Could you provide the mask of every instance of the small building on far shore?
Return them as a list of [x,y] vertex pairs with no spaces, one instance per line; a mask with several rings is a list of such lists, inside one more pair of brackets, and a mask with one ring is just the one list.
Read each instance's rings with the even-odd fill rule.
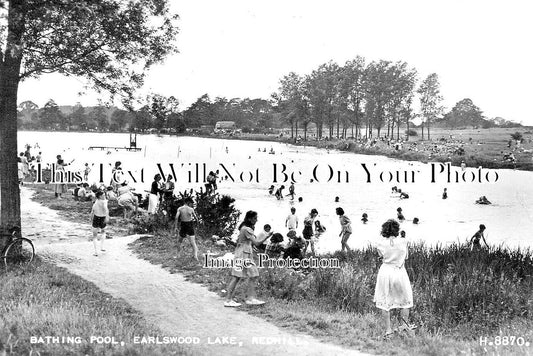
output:
[[203,134],[210,134],[214,131],[214,127],[210,125],[201,125],[199,131]]
[[215,125],[214,132],[217,133],[234,133],[236,126],[234,121],[217,121]]

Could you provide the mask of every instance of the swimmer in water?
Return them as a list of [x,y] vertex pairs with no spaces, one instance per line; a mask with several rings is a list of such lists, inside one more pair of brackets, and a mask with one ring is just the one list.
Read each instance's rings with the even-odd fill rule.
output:
[[479,198],[476,202],[476,204],[489,205],[492,203],[485,197],[487,196],[483,196]]
[[418,224],[419,222],[419,220],[416,216],[413,220],[413,224]]
[[397,217],[400,222],[404,221],[405,219],[404,215],[402,213],[402,208],[400,207],[398,208],[397,209]]
[[278,200],[283,199],[283,192],[282,192],[285,187],[286,186],[282,185],[276,190],[275,195]]
[[393,186],[392,188],[392,192],[394,193],[398,193],[398,189],[397,186]]
[[295,192],[295,188],[294,183],[291,183],[290,187],[289,185],[289,194],[287,194],[291,196],[291,200],[294,200]]
[[275,188],[274,185],[271,185],[269,189],[268,190],[269,194],[272,195],[274,191]]
[[303,202],[303,197],[299,197],[298,200],[298,202]]
[[367,213],[364,213],[363,212],[361,221],[365,224],[368,222],[368,217]]
[[446,189],[445,187],[442,195],[442,199],[447,199],[448,195],[447,194],[447,187]]
[[340,200],[341,199],[337,196],[336,195],[334,202],[338,203]]
[[401,231],[400,232],[400,237],[402,238],[406,238],[406,234],[404,230],[403,230]]

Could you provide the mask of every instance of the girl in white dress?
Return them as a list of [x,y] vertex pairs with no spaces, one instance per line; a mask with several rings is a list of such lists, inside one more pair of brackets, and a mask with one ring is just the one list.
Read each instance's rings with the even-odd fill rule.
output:
[[378,272],[374,298],[377,308],[381,309],[384,320],[386,332],[385,337],[389,337],[394,333],[391,327],[390,312],[391,309],[401,309],[401,330],[413,330],[416,326],[408,324],[409,310],[413,305],[413,296],[411,284],[404,265],[408,255],[407,243],[405,239],[398,239],[399,231],[399,223],[395,220],[390,219],[382,225],[381,237],[376,247],[382,259],[382,264]]

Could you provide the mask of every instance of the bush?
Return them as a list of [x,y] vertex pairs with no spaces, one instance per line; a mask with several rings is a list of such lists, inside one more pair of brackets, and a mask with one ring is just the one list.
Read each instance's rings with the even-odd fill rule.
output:
[[205,236],[210,236],[214,235],[223,236],[231,236],[235,229],[241,213],[234,205],[235,200],[229,196],[216,194],[203,194],[197,193],[196,206],[196,212],[201,222],[200,229]]
[[523,136],[521,132],[516,132],[512,134],[511,133],[511,137],[513,140],[520,141],[522,140]]
[[172,228],[176,213],[179,207],[183,205],[186,198],[195,196],[196,205],[195,210],[199,218],[198,235],[200,236],[209,237],[213,235],[226,236],[231,236],[235,229],[241,213],[234,205],[235,200],[229,196],[225,195],[200,193],[191,191],[180,192],[176,198],[171,201],[163,202],[160,208],[156,214],[144,215],[133,217],[134,233],[155,233]]
[[406,130],[405,133],[408,136],[418,136],[418,135],[417,131],[413,129],[408,129],[410,130]]
[[132,217],[132,222],[134,227],[133,232],[141,234],[146,233],[151,234],[160,232],[167,229],[171,228],[171,220],[168,215],[166,211],[160,209],[156,214],[138,215]]

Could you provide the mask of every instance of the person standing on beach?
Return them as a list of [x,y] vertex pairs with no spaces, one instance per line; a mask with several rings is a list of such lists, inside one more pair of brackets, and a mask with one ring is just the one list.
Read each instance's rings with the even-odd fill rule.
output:
[[192,206],[193,204],[193,200],[190,196],[185,199],[185,205],[179,207],[176,214],[175,223],[175,230],[177,231],[179,226],[178,251],[184,238],[187,237],[192,247],[193,251],[193,256],[196,261],[199,262],[198,257],[198,248],[195,241],[194,222],[199,220]]
[[168,202],[169,202],[173,199],[174,195],[175,184],[173,180],[173,175],[169,174],[165,183],[163,197],[163,201]]
[[287,216],[285,224],[289,231],[294,230],[296,230],[298,226],[298,218],[295,214],[296,210],[293,206],[291,209],[291,214],[290,214]]
[[344,211],[343,208],[339,207],[337,208],[336,209],[336,213],[339,217],[339,219],[341,227],[341,231],[339,235],[340,238],[341,236],[341,252],[345,251],[350,252],[350,249],[347,243],[348,240],[352,233],[351,222],[349,218],[344,215]]
[[152,183],[149,198],[148,213],[150,214],[154,214],[156,213],[159,202],[159,194],[163,192],[161,188],[159,183],[162,178],[160,174],[156,174],[154,177],[154,181]]
[[377,277],[374,298],[377,308],[382,310],[385,327],[384,338],[389,338],[394,334],[391,326],[390,309],[401,309],[399,330],[414,330],[416,326],[408,323],[409,313],[409,309],[413,307],[413,294],[411,284],[405,266],[405,261],[408,256],[407,239],[398,239],[400,227],[397,221],[392,219],[385,222],[382,226],[381,234],[382,238],[377,243],[377,249],[382,261]]
[[91,211],[91,215],[93,231],[92,238],[94,249],[94,256],[98,256],[97,244],[96,240],[98,239],[98,233],[101,232],[100,241],[100,250],[104,252],[104,241],[106,238],[105,228],[109,220],[109,211],[107,203],[103,191],[98,191],[96,194],[96,199],[94,203]]
[[85,163],[84,172],[84,179],[83,177],[84,182],[88,182],[88,176],[91,170],[91,169],[88,163]]
[[116,192],[121,183],[122,177],[122,171],[121,162],[116,160],[115,165],[112,169],[112,177],[110,183],[110,185],[113,189]]
[[[61,155],[57,155],[56,172],[61,172],[59,176],[61,177],[55,177],[56,179],[59,178],[62,180],[66,178],[64,174],[65,172],[65,168],[63,168],[69,164],[65,164],[63,159],[62,159]],[[59,182],[54,184],[54,189],[55,197],[58,199],[62,199],[62,194],[67,192],[67,186],[65,183]]]
[[256,211],[247,211],[244,220],[239,227],[239,235],[237,241],[237,245],[234,252],[234,266],[231,271],[231,278],[228,284],[227,289],[226,300],[223,306],[230,307],[237,307],[242,305],[234,300],[235,290],[239,281],[244,278],[248,278],[247,293],[247,298],[244,304],[251,305],[263,305],[265,302],[255,298],[256,296],[255,286],[259,272],[254,259],[252,245],[258,246],[271,236],[267,235],[262,239],[257,238],[254,234],[254,230],[258,217]]
[[20,161],[22,164],[22,170],[25,178],[29,173],[29,162],[27,158],[23,152],[21,152],[19,156]]

